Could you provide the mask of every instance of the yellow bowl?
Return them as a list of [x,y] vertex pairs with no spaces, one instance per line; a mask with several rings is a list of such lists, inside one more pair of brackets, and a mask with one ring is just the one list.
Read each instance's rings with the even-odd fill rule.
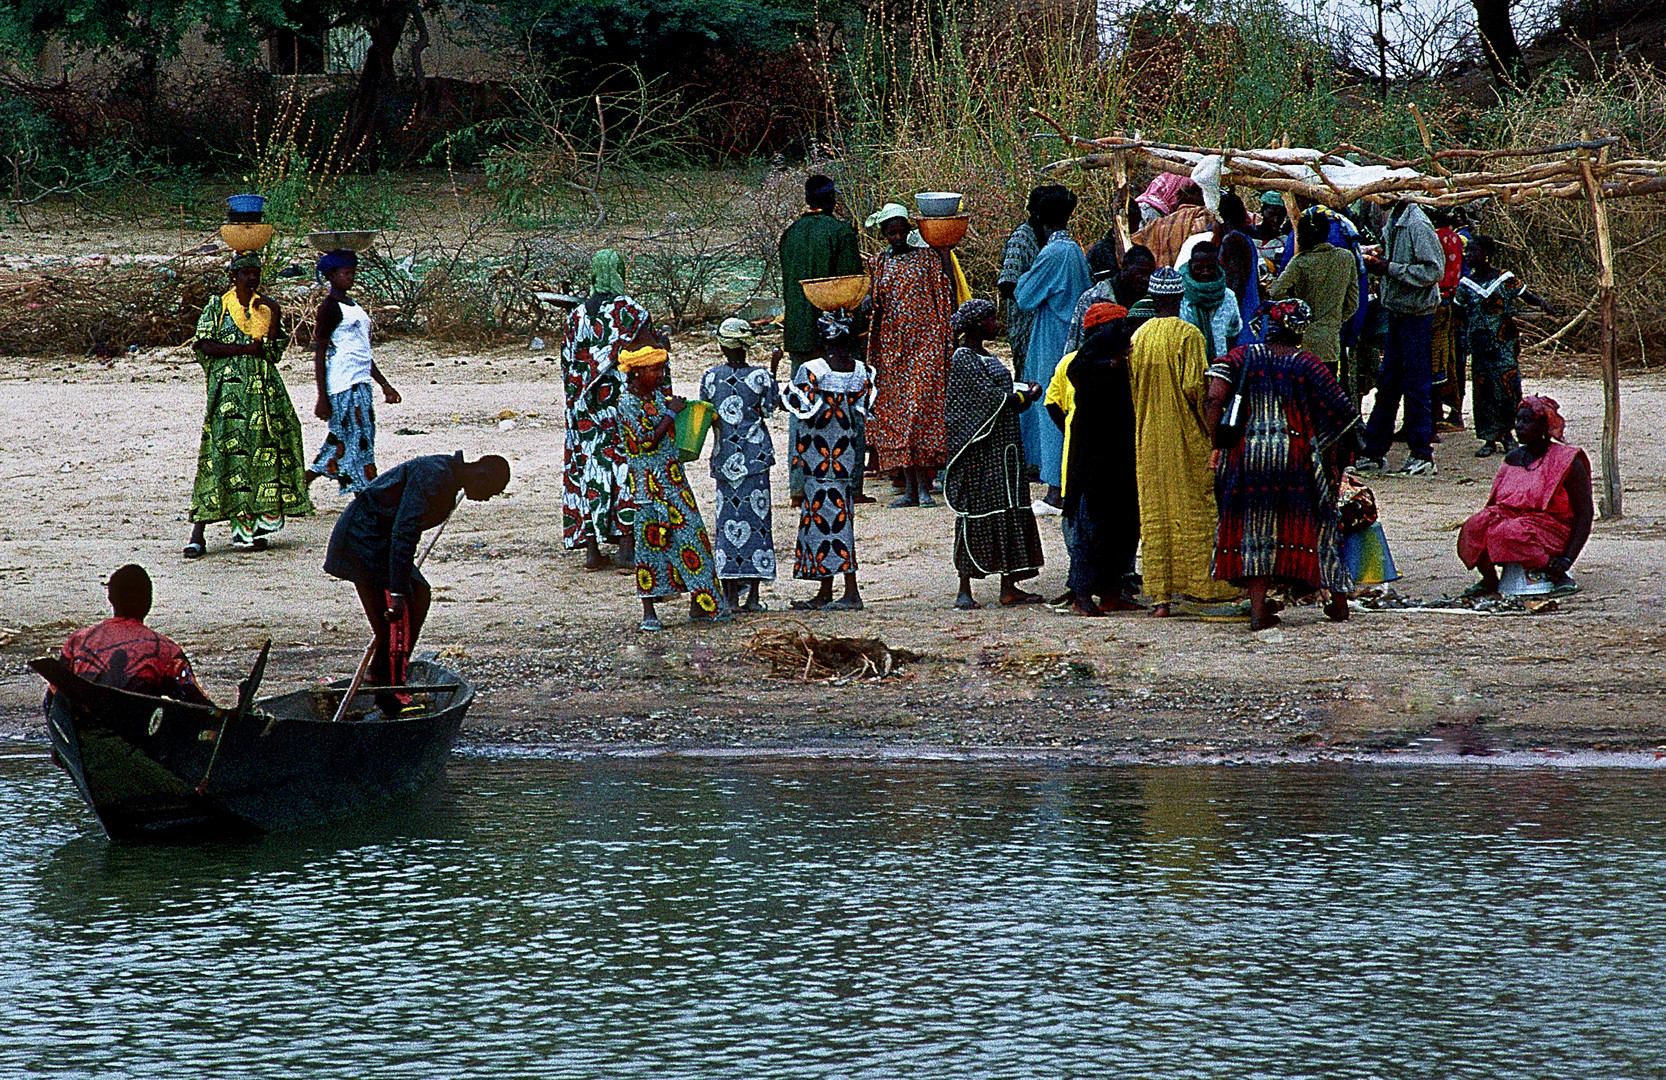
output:
[[922,238],[933,248],[951,248],[958,244],[966,235],[969,225],[969,214],[962,213],[957,215],[945,217],[921,217],[916,221]]
[[222,238],[234,251],[243,252],[254,251],[264,248],[272,238],[275,231],[272,225],[264,223],[248,223],[240,222],[221,225],[220,232]]
[[866,296],[870,287],[870,279],[866,274],[857,275],[830,277],[804,280],[800,283],[805,295],[814,306],[821,310],[855,309]]

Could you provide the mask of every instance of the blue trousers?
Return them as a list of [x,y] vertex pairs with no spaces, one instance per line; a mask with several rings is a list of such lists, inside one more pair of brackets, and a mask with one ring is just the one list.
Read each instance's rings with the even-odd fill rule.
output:
[[1432,329],[1433,315],[1408,315],[1389,312],[1383,355],[1377,378],[1375,403],[1366,428],[1364,453],[1366,457],[1382,458],[1391,445],[1401,401],[1405,402],[1405,430],[1411,457],[1432,461],[1431,437],[1433,432],[1431,396]]

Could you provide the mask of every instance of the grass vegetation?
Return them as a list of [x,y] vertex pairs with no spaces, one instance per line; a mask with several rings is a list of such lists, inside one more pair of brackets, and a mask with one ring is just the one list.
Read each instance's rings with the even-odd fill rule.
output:
[[[137,213],[212,228],[231,189],[262,191],[281,237],[268,259],[273,268],[311,260],[301,237],[315,228],[385,229],[382,256],[361,275],[391,330],[477,343],[548,331],[552,313],[532,297],[538,288],[582,288],[593,249],[617,246],[631,263],[633,287],[662,318],[692,326],[779,291],[775,240],[801,209],[801,179],[813,170],[835,175],[854,218],[920,190],[961,190],[973,222],[960,256],[977,292],[992,294],[1001,245],[1045,166],[1070,152],[1029,110],[1042,110],[1076,134],[1135,133],[1186,143],[1247,147],[1281,142],[1329,148],[1344,139],[1389,154],[1417,155],[1423,144],[1407,104],[1419,103],[1436,146],[1500,147],[1614,133],[1626,157],[1666,157],[1666,81],[1657,69],[1623,62],[1600,66],[1594,79],[1546,71],[1524,95],[1483,106],[1462,102],[1431,80],[1398,83],[1385,98],[1335,63],[1340,45],[1323,22],[1272,0],[1226,0],[1189,11],[1171,2],[1045,4],[1020,17],[996,0],[872,0],[861,20],[822,24],[798,49],[818,91],[803,108],[811,123],[791,161],[740,160],[700,137],[714,103],[627,64],[594,73],[593,92],[577,94],[571,70],[530,67],[510,82],[511,114],[459,129],[433,153],[430,183],[361,172],[332,145],[333,126],[295,101],[264,106],[217,180],[119,149],[73,153],[43,115],[0,93],[0,162],[9,174],[13,220],[56,202],[93,214]],[[1587,215],[1581,203],[1539,200],[1483,210],[1483,225],[1506,244],[1505,261],[1570,318],[1587,306],[1593,269]],[[1613,203],[1623,355],[1648,364],[1666,348],[1666,199]],[[1111,224],[1111,176],[1077,172],[1066,180],[1083,196],[1074,231],[1087,244]],[[1590,348],[1590,320],[1558,338],[1557,347]],[[1561,326],[1543,321],[1526,329],[1530,341]],[[479,164],[466,173],[451,168],[453,159]]]

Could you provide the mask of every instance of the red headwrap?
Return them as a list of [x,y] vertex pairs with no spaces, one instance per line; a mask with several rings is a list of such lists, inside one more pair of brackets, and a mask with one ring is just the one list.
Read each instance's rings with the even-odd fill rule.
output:
[[1089,332],[1104,324],[1127,316],[1127,309],[1119,304],[1107,302],[1099,302],[1091,305],[1083,315],[1083,332]]
[[1565,422],[1559,411],[1559,405],[1555,400],[1547,396],[1535,395],[1527,395],[1522,398],[1521,407],[1526,408],[1545,419],[1549,436],[1554,440],[1562,441],[1565,429]]

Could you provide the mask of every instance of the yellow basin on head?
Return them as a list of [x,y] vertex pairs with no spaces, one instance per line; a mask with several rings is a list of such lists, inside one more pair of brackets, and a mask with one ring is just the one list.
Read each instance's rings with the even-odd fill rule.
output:
[[871,281],[866,274],[810,279],[801,281],[801,286],[807,299],[820,310],[853,309],[861,303],[868,293]]
[[223,240],[234,250],[240,252],[254,251],[265,247],[274,235],[275,230],[271,224],[261,223],[235,222],[222,225],[220,231]]

